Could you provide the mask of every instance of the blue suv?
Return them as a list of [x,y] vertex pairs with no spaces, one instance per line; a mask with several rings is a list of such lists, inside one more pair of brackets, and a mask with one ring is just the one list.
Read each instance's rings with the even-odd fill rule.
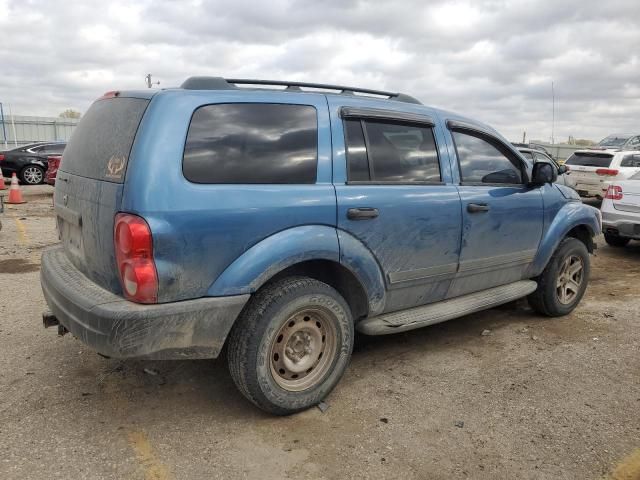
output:
[[317,404],[335,387],[349,362],[356,330],[369,335],[389,334],[427,326],[528,296],[532,309],[546,316],[566,315],[578,305],[587,286],[594,235],[602,230],[598,210],[582,204],[575,191],[553,183],[558,175],[553,164],[536,163],[529,175],[524,158],[495,130],[472,119],[426,106],[408,95],[330,85],[192,76],[179,89],[109,92],[90,106],[66,147],[57,179],[54,203],[61,244],[42,253],[41,283],[50,311],[43,315],[45,326],[57,325],[60,334],[70,332],[104,356],[120,358],[176,359],[217,358],[226,345],[230,374],[241,392],[258,407],[276,414],[288,414]]

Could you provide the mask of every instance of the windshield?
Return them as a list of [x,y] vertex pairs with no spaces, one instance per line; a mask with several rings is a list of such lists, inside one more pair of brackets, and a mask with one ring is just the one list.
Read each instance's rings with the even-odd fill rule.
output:
[[600,141],[597,145],[600,146],[621,146],[632,136],[628,135],[610,135]]

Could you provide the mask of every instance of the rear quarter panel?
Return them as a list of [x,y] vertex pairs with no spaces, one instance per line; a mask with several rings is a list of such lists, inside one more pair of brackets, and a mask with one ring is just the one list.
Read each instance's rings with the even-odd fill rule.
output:
[[[202,91],[180,91],[164,91],[154,97],[141,124],[128,168],[121,210],[144,216],[150,226],[154,241],[154,253],[159,279],[159,302],[165,302],[204,296],[222,272],[246,251],[268,237],[291,228],[306,225],[321,225],[335,227],[336,201],[331,179],[329,116],[325,96],[316,94]],[[217,103],[296,103],[314,106],[318,113],[318,154],[317,183],[312,185],[221,185],[192,183],[185,179],[182,170],[183,151],[191,116],[199,106]],[[218,290],[220,295],[231,290],[226,287]]]

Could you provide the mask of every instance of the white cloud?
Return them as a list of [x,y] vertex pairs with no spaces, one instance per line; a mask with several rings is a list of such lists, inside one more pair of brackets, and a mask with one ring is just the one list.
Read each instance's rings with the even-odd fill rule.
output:
[[402,91],[421,99],[424,103],[461,112],[490,123],[514,140],[526,129],[530,137],[549,138],[551,131],[551,80],[555,82],[558,105],[555,138],[582,137],[597,139],[612,131],[640,131],[640,23],[640,3],[636,0],[569,0],[558,2],[539,0],[422,1],[416,0],[377,2],[362,0],[279,0],[271,2],[237,1],[90,1],[0,0],[0,99],[19,114],[54,115],[67,108],[84,109],[106,90],[144,88],[144,76],[151,71],[162,87],[177,86],[188,76],[202,74],[238,77],[293,79]]

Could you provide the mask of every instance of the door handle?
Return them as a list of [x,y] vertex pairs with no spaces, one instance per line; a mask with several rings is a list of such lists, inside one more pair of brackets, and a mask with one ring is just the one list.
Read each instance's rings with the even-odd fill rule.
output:
[[482,203],[483,204],[473,203],[469,203],[467,206],[467,210],[469,213],[486,212],[490,209],[489,205]]
[[349,208],[347,211],[347,218],[353,220],[363,220],[372,219],[378,217],[379,213],[378,209],[370,207],[361,207],[359,208]]

